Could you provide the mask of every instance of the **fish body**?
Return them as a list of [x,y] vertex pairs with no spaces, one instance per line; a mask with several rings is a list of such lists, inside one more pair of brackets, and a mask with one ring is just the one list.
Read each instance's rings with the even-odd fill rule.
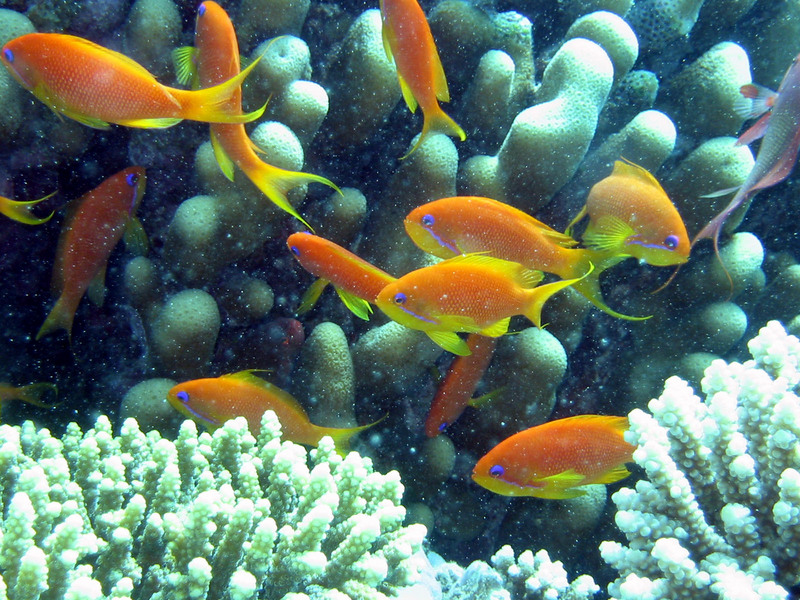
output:
[[169,127],[184,119],[213,122],[246,122],[257,118],[264,109],[248,114],[235,114],[227,111],[227,103],[249,71],[217,87],[194,91],[182,90],[161,85],[145,68],[126,56],[79,37],[54,33],[29,33],[14,39],[3,45],[0,60],[18,82],[54,111],[94,128],[107,128],[110,123],[133,127]]
[[395,281],[394,277],[335,243],[307,232],[300,232],[288,236],[287,245],[294,256],[308,272],[320,278],[312,286],[304,297],[298,312],[300,315],[312,307],[326,285],[332,283],[343,302],[354,314],[363,319],[368,319],[371,308],[383,288]]
[[[211,138],[216,158],[226,176],[233,181],[233,165],[239,167],[252,182],[277,206],[310,227],[286,198],[288,191],[295,187],[313,182],[321,183],[338,190],[337,186],[324,177],[306,173],[286,170],[266,163],[255,152],[261,152],[250,139],[243,125],[235,123],[219,123],[211,125]],[[200,88],[217,86],[240,74],[239,48],[233,24],[224,9],[214,2],[206,1],[199,6],[196,22],[195,47],[176,52],[176,60],[182,80],[195,79]],[[241,89],[237,88],[226,105],[227,111],[233,114],[241,114]]]
[[140,167],[129,167],[108,178],[97,187],[76,201],[63,225],[59,239],[53,276],[53,289],[58,295],[58,300],[37,334],[36,339],[62,328],[70,335],[75,313],[84,294],[89,290],[91,298],[98,304],[102,302],[106,264],[111,253],[129,226],[141,229],[135,214],[143,196],[146,178],[144,169]]
[[530,269],[553,273],[563,279],[583,278],[574,284],[574,288],[600,309],[618,318],[639,319],[616,312],[603,302],[599,284],[599,273],[617,262],[616,257],[608,253],[582,248],[576,248],[577,242],[567,235],[559,232],[524,212],[504,203],[485,197],[459,196],[439,199],[420,206],[409,213],[405,220],[405,230],[419,248],[438,257],[449,258],[462,254],[485,252],[492,256],[521,264]]
[[508,496],[529,496],[551,499],[572,498],[583,494],[582,486],[592,484],[608,484],[622,479],[630,474],[623,464],[633,461],[632,456],[635,447],[624,440],[624,433],[628,427],[627,417],[582,415],[548,422],[528,429],[514,435],[501,442],[480,459],[474,468],[472,477],[475,482],[495,493]]
[[411,112],[415,112],[417,105],[422,108],[424,121],[422,132],[417,141],[404,158],[413,153],[430,133],[436,131],[465,140],[466,135],[462,128],[442,110],[439,102],[449,102],[450,98],[444,71],[427,19],[417,0],[380,0],[384,48],[388,57],[394,61],[402,94]]
[[23,224],[34,225],[42,224],[50,220],[55,212],[51,212],[48,216],[40,218],[35,216],[32,212],[32,208],[38,204],[52,197],[56,193],[54,192],[46,196],[37,200],[29,201],[17,201],[4,197],[0,196],[0,213],[11,219]]
[[466,342],[471,354],[467,356],[458,356],[453,360],[443,381],[439,386],[426,419],[425,428],[426,436],[430,438],[437,436],[441,433],[459,417],[470,403],[477,386],[490,363],[497,344],[497,338],[483,336],[472,332],[468,337]]
[[657,180],[646,169],[626,161],[616,161],[612,173],[592,187],[584,207],[567,229],[568,234],[576,222],[588,215],[589,223],[583,235],[583,241],[589,248],[621,258],[634,257],[655,266],[669,266],[685,263],[689,258],[690,244],[684,223],[677,210]]
[[712,239],[718,256],[718,240],[724,224],[730,215],[749,202],[758,191],[773,186],[787,178],[796,163],[800,146],[800,54],[788,69],[782,80],[776,95],[763,103],[770,111],[739,139],[739,143],[748,143],[763,136],[756,156],[755,163],[744,183],[740,186],[727,206],[706,225],[695,237],[692,245],[703,239]]
[[197,379],[180,383],[169,390],[167,398],[171,405],[182,414],[213,430],[222,425],[226,420],[241,416],[247,420],[250,432],[257,436],[260,431],[262,415],[268,410],[274,411],[281,425],[284,438],[305,445],[317,446],[322,437],[330,435],[339,449],[347,449],[350,438],[372,425],[352,428],[333,428],[317,426],[311,423],[307,414],[294,397],[287,392],[255,375],[254,371],[248,370],[213,378]]
[[471,354],[468,346],[455,332],[479,333],[492,338],[506,334],[511,316],[523,314],[540,327],[542,306],[550,296],[574,283],[574,280],[564,280],[537,287],[543,273],[525,268],[520,264],[484,255],[463,255],[413,271],[388,284],[377,297],[376,304],[391,319],[410,328],[423,331],[445,350],[464,356]]

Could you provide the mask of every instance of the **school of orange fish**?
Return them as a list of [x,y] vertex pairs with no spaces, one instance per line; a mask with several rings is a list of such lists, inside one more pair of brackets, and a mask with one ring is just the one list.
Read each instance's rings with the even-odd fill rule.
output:
[[[444,197],[412,210],[405,219],[405,231],[421,250],[444,260],[396,277],[332,242],[306,231],[288,236],[287,247],[304,268],[319,279],[307,291],[298,312],[310,310],[329,282],[354,315],[368,320],[373,304],[396,323],[425,332],[435,343],[456,356],[433,401],[425,427],[426,436],[435,437],[456,420],[468,405],[486,400],[471,398],[492,356],[498,337],[508,333],[511,316],[523,315],[541,328],[541,308],[552,295],[571,286],[599,309],[619,319],[648,319],[648,315],[623,315],[607,305],[600,292],[599,275],[629,256],[655,266],[675,266],[687,262],[692,245],[681,217],[657,180],[644,168],[620,159],[609,176],[594,185],[583,208],[563,233],[509,205],[484,197]],[[312,229],[286,198],[288,190],[311,181],[339,189],[325,177],[280,169],[263,161],[243,125],[259,117],[265,108],[248,113],[242,111],[241,85],[259,59],[241,71],[236,33],[226,11],[210,0],[198,8],[194,47],[176,50],[175,59],[179,81],[192,84],[191,91],[164,86],[132,59],[76,36],[38,32],[13,39],[3,47],[0,59],[16,81],[55,112],[97,129],[111,126],[167,128],[185,119],[207,122],[219,167],[231,181],[236,166],[276,205]],[[473,481],[497,494],[561,499],[583,494],[582,485],[614,482],[626,477],[634,448],[624,440],[626,417],[583,415],[544,423],[516,434],[497,445],[474,466]],[[145,189],[145,170],[132,165],[71,204],[59,240],[52,280],[57,299],[35,339],[63,329],[70,336],[75,314],[83,295],[102,297],[106,262],[122,236],[142,253],[147,251],[147,238],[135,215]],[[344,450],[350,437],[372,425],[342,429],[315,426],[293,396],[249,371],[181,383],[168,392],[168,400],[178,411],[213,430],[229,417],[244,416],[255,433],[265,410],[275,410],[287,439],[314,446],[327,434]],[[417,0],[381,0],[384,46],[396,66],[402,94],[411,112],[421,106],[424,120],[421,134],[404,158],[414,152],[431,131],[465,140],[466,134],[439,106],[450,99],[445,75],[425,16]],[[800,126],[789,118],[800,103],[800,68],[795,60],[776,95],[752,85],[742,88],[752,117],[765,110],[768,114],[740,139],[745,144],[764,135],[752,173],[725,210],[701,230],[694,241],[710,237],[716,246],[724,219],[756,193],[785,179],[795,164],[800,143]],[[0,386],[0,400],[18,399],[40,406],[50,405],[43,398],[57,393],[54,383],[36,383],[21,387]],[[0,198],[0,213],[23,224],[41,225],[53,216],[38,217],[33,209],[50,196],[29,202]],[[546,272],[556,279],[542,284]]]

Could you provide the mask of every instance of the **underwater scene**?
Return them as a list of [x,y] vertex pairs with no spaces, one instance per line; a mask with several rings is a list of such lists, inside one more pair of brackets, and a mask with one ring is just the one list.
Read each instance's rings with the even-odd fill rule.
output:
[[796,233],[800,202],[800,0],[208,0],[0,0],[0,409],[0,600],[581,600],[800,599],[800,238]]

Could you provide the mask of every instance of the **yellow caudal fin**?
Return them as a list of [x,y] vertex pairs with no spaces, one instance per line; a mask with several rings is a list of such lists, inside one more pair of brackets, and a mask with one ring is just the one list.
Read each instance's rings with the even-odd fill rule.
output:
[[73,323],[75,314],[75,310],[68,306],[63,296],[57,300],[55,305],[48,315],[38,332],[35,339],[38,340],[42,337],[48,334],[62,329],[66,331],[71,340],[71,330]]
[[450,117],[437,104],[434,111],[424,112],[423,130],[412,147],[401,159],[405,159],[417,150],[424,140],[432,133],[436,132],[455,137],[462,141],[466,140],[466,134],[462,128]]
[[[606,269],[620,260],[603,260],[598,252],[590,250],[583,250],[583,255],[576,265],[573,272],[576,276],[582,272],[587,272],[586,276],[576,281],[573,285],[574,289],[581,294],[598,309],[616,318],[633,321],[640,321],[649,319],[653,315],[640,317],[631,316],[620,313],[610,308],[603,300],[599,282],[599,276]],[[592,270],[591,265],[598,265]]]
[[29,201],[15,201],[4,197],[0,197],[0,213],[11,219],[23,224],[32,225],[37,225],[42,224],[50,220],[54,213],[52,211],[48,216],[41,218],[36,217],[32,212],[32,208],[38,204],[52,197],[56,193],[54,192],[46,196],[37,200]]
[[363,426],[348,428],[338,428],[315,426],[315,427],[321,435],[321,437],[326,435],[331,437],[338,452],[343,455],[350,450],[350,441],[352,437],[365,430],[370,428],[379,423],[387,417],[385,415],[376,421]]
[[195,90],[182,90],[175,88],[165,88],[181,105],[180,118],[204,122],[219,123],[246,123],[259,118],[266,108],[266,103],[259,109],[249,113],[242,113],[240,104],[231,103],[232,98],[240,88],[242,83],[260,61],[261,57],[258,57],[246,68],[234,77],[216,86]]
[[525,316],[530,320],[538,327],[542,328],[541,313],[545,302],[554,294],[574,284],[590,275],[593,271],[595,267],[591,266],[591,270],[582,276],[577,278],[558,281],[543,285],[535,288],[530,291],[530,301],[525,311]]
[[[54,400],[57,399],[58,391],[57,386],[51,383],[42,382],[38,383],[34,383],[18,388],[17,393],[17,398],[29,404],[39,407],[50,408],[60,403]],[[55,397],[53,402],[46,402],[43,398],[47,394],[51,394]]]
[[306,227],[313,232],[313,228],[305,221],[290,203],[286,195],[288,191],[298,186],[314,182],[329,186],[341,194],[341,190],[333,182],[321,176],[302,172],[286,170],[258,161],[255,166],[243,166],[243,170],[248,177],[274,204],[300,221]]

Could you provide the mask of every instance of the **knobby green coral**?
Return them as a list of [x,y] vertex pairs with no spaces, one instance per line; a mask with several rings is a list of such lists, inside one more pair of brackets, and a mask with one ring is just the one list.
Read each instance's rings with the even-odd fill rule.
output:
[[370,459],[351,453],[342,459],[326,437],[314,451],[280,439],[280,426],[273,412],[267,412],[257,441],[248,431],[244,419],[228,421],[212,435],[198,432],[193,421],[184,422],[174,443],[156,432],[142,433],[134,419],[126,420],[116,436],[108,419],[100,416],[94,428],[85,433],[72,423],[61,440],[27,422],[20,427],[0,426],[0,498],[3,517],[0,535],[0,599],[24,600],[167,599],[259,599],[301,598],[346,600],[379,599],[415,581],[416,573],[408,560],[420,547],[426,531],[422,525],[402,526],[406,510],[399,504],[404,489],[396,472],[374,473]]

